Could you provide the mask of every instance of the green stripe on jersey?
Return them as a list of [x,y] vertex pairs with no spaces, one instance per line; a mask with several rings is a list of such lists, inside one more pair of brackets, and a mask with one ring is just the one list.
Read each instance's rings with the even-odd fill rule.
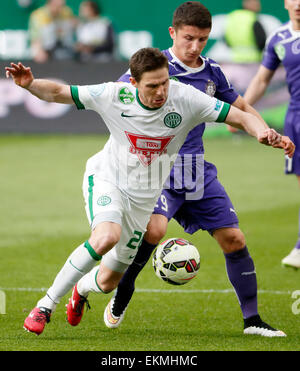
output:
[[225,121],[231,106],[231,105],[225,102],[224,103],[222,109],[216,121],[217,122],[223,122]]
[[79,98],[78,87],[76,86],[70,86],[71,94],[74,102],[77,108],[77,109],[82,110],[80,109],[85,109],[84,105],[81,102]]

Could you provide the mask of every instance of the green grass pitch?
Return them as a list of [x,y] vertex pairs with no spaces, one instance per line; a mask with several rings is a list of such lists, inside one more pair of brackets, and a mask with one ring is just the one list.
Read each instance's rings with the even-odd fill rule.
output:
[[120,328],[113,330],[106,328],[103,322],[103,311],[112,293],[107,295],[90,295],[91,310],[86,312],[80,325],[73,329],[65,320],[65,306],[69,296],[65,296],[42,335],[38,337],[23,330],[23,321],[50,284],[70,252],[89,236],[89,228],[85,213],[81,188],[86,159],[103,147],[105,136],[32,136],[0,136],[1,202],[0,225],[0,286],[6,295],[6,314],[0,314],[0,350],[79,350],[110,351],[129,350],[159,351],[262,350],[300,350],[300,314],[294,314],[292,292],[300,289],[300,272],[281,267],[281,260],[296,243],[298,228],[299,190],[294,176],[285,176],[283,172],[284,158],[282,151],[261,146],[253,138],[241,138],[205,139],[206,159],[217,165],[220,179],[231,197],[240,220],[240,225],[246,236],[248,248],[255,262],[258,281],[259,312],[265,321],[287,333],[287,338],[267,338],[243,335],[241,313],[236,296],[227,278],[222,251],[208,233],[200,231],[191,236],[186,234],[176,222],[170,221],[167,237],[185,237],[198,247],[201,257],[201,268],[197,277],[185,286],[175,287],[160,281],[154,274],[152,266],[149,262],[136,282],[136,292]]

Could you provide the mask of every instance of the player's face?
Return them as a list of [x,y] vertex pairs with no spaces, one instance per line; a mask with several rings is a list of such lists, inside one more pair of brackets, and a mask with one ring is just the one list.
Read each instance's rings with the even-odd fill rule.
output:
[[300,0],[285,0],[285,9],[287,9],[289,14],[290,19],[293,20],[300,21]]
[[198,67],[203,63],[199,57],[207,43],[211,29],[209,28],[201,29],[195,26],[185,25],[176,30],[172,27],[169,28],[170,35],[173,40],[173,45],[172,50],[177,57],[185,64],[190,67]]
[[130,80],[133,86],[135,86],[138,90],[139,98],[144,105],[149,108],[159,108],[163,106],[166,101],[168,96],[169,82],[169,74],[168,69],[164,67],[157,70],[145,72],[143,73],[140,81],[138,82],[133,78],[131,76]]

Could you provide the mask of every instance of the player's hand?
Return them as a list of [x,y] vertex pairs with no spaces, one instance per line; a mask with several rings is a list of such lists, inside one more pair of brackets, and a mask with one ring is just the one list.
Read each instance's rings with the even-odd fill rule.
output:
[[274,146],[279,144],[282,136],[273,129],[269,128],[263,132],[259,134],[257,138],[260,143],[263,144],[270,146]]
[[6,72],[6,76],[7,78],[12,77],[16,85],[20,85],[19,86],[27,89],[34,79],[32,72],[30,67],[25,67],[21,62],[17,63],[19,64],[11,63],[11,67],[5,67]]
[[295,145],[288,136],[281,136],[280,141],[280,142],[272,146],[275,148],[280,148],[284,149],[286,155],[290,158],[292,158],[294,154],[295,150]]

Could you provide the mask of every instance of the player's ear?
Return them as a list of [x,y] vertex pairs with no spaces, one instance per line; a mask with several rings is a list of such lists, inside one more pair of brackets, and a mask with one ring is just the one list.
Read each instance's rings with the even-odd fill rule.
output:
[[171,38],[174,40],[176,35],[176,31],[175,31],[174,27],[170,26],[169,29],[169,33]]
[[131,84],[135,87],[137,86],[137,82],[134,77],[130,76],[130,78],[129,79]]

